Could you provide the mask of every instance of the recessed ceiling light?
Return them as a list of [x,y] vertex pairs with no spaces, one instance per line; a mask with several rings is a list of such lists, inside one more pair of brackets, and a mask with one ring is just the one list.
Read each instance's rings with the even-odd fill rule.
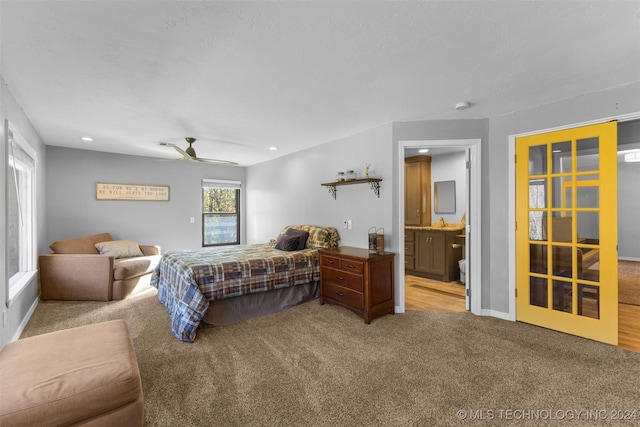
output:
[[455,109],[458,110],[463,110],[467,109],[472,105],[467,101],[462,101],[464,102],[459,102],[455,105]]
[[635,151],[637,152],[631,152],[624,154],[624,158],[625,162],[640,162],[640,151]]
[[80,137],[80,138],[82,141],[91,142],[93,141],[93,138],[85,136],[84,137]]
[[270,149],[268,150],[274,151],[278,150],[278,147],[272,146],[268,148]]
[[429,152],[429,149],[424,148],[422,149],[417,150],[421,153],[425,153]]

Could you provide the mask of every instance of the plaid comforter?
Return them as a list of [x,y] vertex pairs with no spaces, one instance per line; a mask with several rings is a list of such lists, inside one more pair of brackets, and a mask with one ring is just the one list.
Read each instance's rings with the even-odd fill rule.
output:
[[152,274],[151,285],[158,289],[158,298],[167,309],[171,319],[172,334],[180,341],[194,342],[197,328],[211,301],[292,286],[319,280],[319,258],[317,249],[307,249],[299,251],[289,252],[274,249],[273,244],[260,244],[167,252],[162,258],[159,265]]

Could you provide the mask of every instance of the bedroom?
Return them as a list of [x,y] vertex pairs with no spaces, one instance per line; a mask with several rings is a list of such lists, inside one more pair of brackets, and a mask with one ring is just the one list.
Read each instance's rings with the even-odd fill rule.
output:
[[[3,112],[36,147],[38,155],[38,253],[48,252],[48,244],[57,239],[105,230],[146,243],[160,244],[166,250],[200,245],[201,231],[199,223],[191,224],[190,217],[200,217],[200,183],[203,178],[238,180],[246,184],[242,201],[242,241],[249,243],[268,241],[284,225],[301,222],[336,226],[341,234],[341,245],[364,246],[368,228],[374,226],[389,230],[385,240],[389,250],[397,252],[401,245],[399,237],[399,220],[396,208],[400,195],[398,188],[398,142],[407,140],[480,139],[482,143],[482,277],[481,307],[484,314],[507,319],[512,312],[509,293],[510,279],[504,263],[509,257],[509,241],[505,230],[513,197],[509,189],[509,136],[532,131],[634,114],[640,111],[640,86],[636,72],[632,78],[622,76],[620,80],[603,86],[585,84],[570,97],[519,107],[501,114],[476,115],[473,108],[456,116],[451,103],[446,119],[426,112],[413,120],[389,120],[377,122],[353,132],[334,135],[323,144],[269,161],[239,168],[153,161],[151,156],[138,156],[48,145],[42,131],[30,120],[27,106],[21,105],[3,73],[0,103]],[[172,187],[170,203],[114,202],[97,202],[94,195],[96,181],[160,184]],[[0,293],[3,310],[2,345],[11,341],[24,326],[37,300],[37,283],[34,282],[6,308],[8,300],[4,286]],[[355,186],[341,188],[334,201],[320,183],[332,180],[337,171],[351,169],[362,170],[367,162],[373,165],[372,174],[383,179],[378,199],[368,189]],[[6,176],[6,151],[2,150],[0,173]],[[343,230],[340,224],[347,218],[352,220],[353,230]],[[630,59],[624,64],[637,72],[637,59]],[[1,208],[5,208],[6,190],[2,187]],[[636,47],[630,51],[629,58],[636,58]],[[421,85],[419,77],[412,87]]]

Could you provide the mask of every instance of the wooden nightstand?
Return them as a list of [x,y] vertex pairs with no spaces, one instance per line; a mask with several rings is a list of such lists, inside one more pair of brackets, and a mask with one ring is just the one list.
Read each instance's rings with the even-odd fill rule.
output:
[[394,253],[388,252],[379,254],[371,253],[366,249],[345,246],[319,250],[320,258],[320,304],[337,304],[349,309],[364,318],[364,322],[368,324],[375,318],[388,313],[394,314]]

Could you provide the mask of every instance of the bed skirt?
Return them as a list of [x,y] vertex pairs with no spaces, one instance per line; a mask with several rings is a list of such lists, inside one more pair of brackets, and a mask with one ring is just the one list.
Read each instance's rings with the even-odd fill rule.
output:
[[253,318],[271,314],[317,298],[319,294],[319,281],[276,289],[264,292],[258,292],[211,302],[200,323],[200,327],[215,327],[228,325]]

